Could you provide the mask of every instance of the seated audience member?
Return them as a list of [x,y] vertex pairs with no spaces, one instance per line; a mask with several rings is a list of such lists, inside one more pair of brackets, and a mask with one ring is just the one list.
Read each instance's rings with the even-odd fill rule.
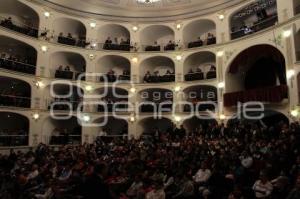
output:
[[255,193],[255,197],[259,199],[260,198],[264,198],[262,199],[268,198],[271,194],[273,189],[273,185],[271,183],[268,179],[268,178],[265,173],[261,172],[260,174],[260,178],[257,180],[253,186],[253,189]]
[[110,50],[112,46],[112,41],[110,37],[108,37],[105,42],[103,48],[103,49]]
[[207,45],[215,44],[216,42],[216,38],[212,33],[208,33],[207,38]]
[[149,72],[148,70],[144,76],[144,82],[148,82],[147,83],[151,81],[151,75],[150,71]]
[[165,46],[165,50],[168,51],[175,50],[175,45],[176,47],[175,43],[170,40],[168,44]]

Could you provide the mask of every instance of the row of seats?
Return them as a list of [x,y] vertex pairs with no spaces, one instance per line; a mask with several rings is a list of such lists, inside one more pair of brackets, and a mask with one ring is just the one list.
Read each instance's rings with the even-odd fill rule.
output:
[[21,97],[6,95],[0,95],[0,106],[18,107],[29,108],[30,108],[31,104],[31,99],[29,98]]

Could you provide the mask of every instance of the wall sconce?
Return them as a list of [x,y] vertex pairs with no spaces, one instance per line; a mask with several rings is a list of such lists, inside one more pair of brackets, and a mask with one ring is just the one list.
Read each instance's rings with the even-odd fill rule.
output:
[[182,25],[181,23],[177,23],[176,25],[176,29],[179,30],[181,29]]
[[291,116],[296,117],[298,117],[299,113],[300,112],[296,109],[294,109],[290,111]]
[[32,114],[32,117],[35,121],[39,119],[40,117],[41,116],[37,113],[33,113],[35,114]]
[[219,14],[218,17],[219,20],[222,21],[224,20],[225,16],[224,14]]
[[136,91],[136,88],[132,87],[131,89],[130,87],[130,92],[133,93],[137,92]]
[[182,60],[182,56],[181,55],[177,55],[176,58],[177,61],[181,61]]
[[48,47],[44,45],[42,46],[41,47],[42,52],[44,52],[44,53],[48,51]]
[[96,23],[94,22],[92,22],[89,24],[92,29],[94,29],[96,27]]
[[292,31],[290,30],[285,30],[283,33],[283,37],[286,38],[290,37],[292,33]]
[[217,53],[217,57],[222,57],[224,55],[224,51],[218,51]]
[[138,58],[137,57],[133,57],[132,60],[133,63],[137,63],[138,62]]
[[221,89],[225,87],[225,83],[223,82],[219,82],[217,86],[219,86],[217,87]]
[[174,116],[175,123],[176,122],[180,122],[181,121],[181,117],[179,116]]
[[137,27],[139,26],[133,26],[132,29],[134,32],[137,32],[139,28]]
[[35,84],[37,88],[43,88],[45,86],[43,82],[41,81],[36,81]]
[[224,114],[220,114],[219,117],[221,121],[222,119],[222,121],[226,119],[226,116]]
[[85,90],[89,92],[93,90],[93,87],[90,85],[86,85],[85,88]]
[[291,69],[292,70],[288,70],[287,73],[287,78],[289,79],[293,78],[295,74],[295,70]]
[[44,14],[45,17],[48,18],[49,18],[51,14],[49,13],[51,12],[45,11]]
[[176,86],[174,89],[175,92],[179,92],[181,89],[181,87],[180,86]]
[[132,117],[131,115],[129,119],[130,121],[131,122],[135,122],[135,118],[132,114]]
[[92,60],[96,57],[95,56],[94,54],[89,54],[89,59]]
[[87,123],[88,122],[89,122],[91,118],[90,117],[89,115],[84,115],[82,118],[83,121]]

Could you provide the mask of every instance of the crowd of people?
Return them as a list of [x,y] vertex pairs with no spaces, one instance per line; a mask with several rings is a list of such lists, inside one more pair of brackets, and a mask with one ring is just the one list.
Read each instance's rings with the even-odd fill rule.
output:
[[127,69],[123,70],[122,74],[118,75],[113,69],[110,69],[107,73],[101,76],[100,75],[99,81],[102,82],[116,82],[117,80],[124,81],[129,81],[130,79],[130,70]]
[[37,38],[38,36],[38,29],[33,28],[32,24],[30,22],[28,25],[24,24],[20,24],[13,22],[11,17],[7,17],[9,18],[4,18],[4,19],[0,21],[0,26],[7,28],[20,33],[33,37]]
[[31,59],[33,58],[27,57],[22,57],[18,55],[14,55],[5,53],[1,53],[0,62],[0,68],[2,68],[19,72],[31,74],[35,74],[36,67],[35,66],[35,61]]
[[85,73],[85,67],[82,67],[82,70],[80,71],[75,72],[71,71],[71,70],[70,66],[65,66],[64,68],[61,64],[55,72],[55,78],[68,79],[72,80],[76,80],[81,77],[80,81],[81,80],[85,80],[85,76],[81,74],[83,74]]
[[175,75],[174,71],[167,70],[165,74],[161,76],[159,71],[154,71],[152,75],[150,72],[151,71],[147,71],[145,75],[144,74],[143,82],[148,83],[154,83],[167,82],[171,82],[175,81]]
[[65,36],[62,32],[60,32],[57,39],[57,42],[63,44],[67,45],[76,46],[84,48],[90,44],[91,43],[87,42],[85,36],[79,36],[79,38],[78,39],[73,37],[71,33],[69,33]]
[[208,32],[206,40],[202,40],[201,37],[198,37],[196,41],[189,42],[188,44],[188,48],[200,47],[204,45],[209,45],[216,44],[216,37],[213,35],[215,34],[209,33]]
[[[195,71],[192,69],[191,69],[187,72],[189,73],[185,75],[185,81],[189,81],[202,80],[204,79],[204,73],[201,68],[202,67],[197,67]],[[206,74],[206,79],[212,79],[216,78],[216,67],[213,65],[211,65],[209,70]]]
[[130,51],[131,47],[132,48],[130,43],[130,39],[129,38],[124,40],[122,37],[119,42],[118,38],[114,38],[114,42],[110,37],[108,37],[105,42],[103,46],[103,49],[108,50],[117,50],[126,51]]
[[42,144],[26,153],[11,151],[9,155],[0,155],[0,185],[0,197],[8,199],[27,198],[120,198],[124,199],[135,198],[158,199],[171,198],[190,199],[194,198],[211,199],[299,199],[300,189],[300,123],[285,124],[280,122],[268,127],[254,123],[236,122],[227,127],[211,123],[200,125],[188,132],[182,127],[174,127],[162,132],[157,128],[156,133],[138,140],[130,140],[120,137],[108,140],[101,137],[93,144],[87,144],[75,146],[65,146],[55,150],[48,146]]

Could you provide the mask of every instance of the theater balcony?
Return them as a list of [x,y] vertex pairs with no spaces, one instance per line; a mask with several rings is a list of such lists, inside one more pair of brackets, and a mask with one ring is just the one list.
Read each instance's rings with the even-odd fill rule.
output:
[[170,82],[174,82],[175,80],[175,64],[172,59],[169,58],[164,56],[156,56],[145,59],[141,62],[140,67],[140,83],[157,83]]
[[142,51],[174,51],[178,45],[175,41],[175,34],[173,29],[167,26],[163,25],[150,25],[152,26],[148,26],[141,30],[140,35],[140,40]]
[[15,39],[9,37],[3,36],[0,35],[0,49],[1,53],[0,62],[0,68],[6,69],[7,70],[19,72],[28,74],[35,75],[36,69],[37,52],[35,48],[25,43]]
[[202,52],[198,52],[190,55],[185,59],[184,64],[184,75],[185,81],[192,81],[208,79],[216,79],[216,73],[217,75],[216,66],[216,57],[214,53],[206,51]]
[[151,137],[155,135],[156,137],[161,136],[166,133],[171,132],[170,130],[173,129],[174,125],[171,119],[164,117],[163,117],[159,119],[152,117],[147,117],[140,120],[137,125],[137,132],[141,132],[143,136],[151,136]]
[[216,44],[216,27],[215,22],[206,19],[203,19],[199,20],[193,21],[183,27],[183,39],[184,47],[187,48],[191,48],[200,47],[202,46]]
[[[88,47],[89,43],[86,38],[86,28],[84,24],[80,21],[74,19],[68,18],[58,18],[54,20],[53,25],[53,30],[42,30],[42,35],[40,35],[43,39],[51,41],[56,42],[60,44],[79,47],[84,48]],[[50,32],[53,32],[53,35],[50,35]]]
[[1,110],[0,115],[1,124],[0,129],[0,147],[9,147],[24,146],[28,146],[29,138],[29,119],[25,116],[17,113],[11,112],[2,112]]
[[183,90],[184,96],[184,100],[186,103],[183,108],[184,113],[185,112],[204,112],[209,110],[210,111],[214,111],[218,106],[217,102],[218,102],[217,88],[213,86],[201,85],[194,85],[196,86],[191,86],[186,88]]
[[278,22],[277,9],[277,5],[276,1],[269,1],[264,4],[261,4],[257,2],[249,5],[243,8],[232,15],[230,20],[231,34],[231,40],[235,39],[261,31],[274,25]]
[[72,117],[67,119],[67,115],[60,115],[59,118],[65,117],[65,119],[61,119],[57,118],[49,117],[45,119],[42,125],[43,133],[43,140],[45,144],[54,145],[77,145],[81,144],[82,131],[82,127],[79,125],[77,117],[73,116]]
[[173,93],[171,90],[158,88],[152,88],[150,89],[146,89],[139,92],[138,97],[138,106],[139,112],[144,113],[153,113],[158,114],[163,113],[172,112],[173,104]]
[[30,108],[31,106],[31,88],[30,84],[24,81],[17,79],[1,76],[0,77],[0,106],[5,107],[15,107]]
[[97,75],[97,81],[101,82],[105,82],[112,83],[118,81],[122,82],[126,82],[130,81],[131,77],[130,78],[131,70],[130,72],[131,66],[131,65],[130,61],[126,58],[122,56],[116,55],[108,55],[101,57],[97,62],[97,63],[95,71]]
[[9,0],[11,1],[4,0],[0,0],[0,27],[2,27],[28,36],[37,38],[38,36],[39,21],[39,17],[37,13],[32,9],[26,5],[17,0]]
[[98,43],[97,44],[97,49],[102,50],[109,50],[126,51],[130,51],[131,47],[130,37],[130,33],[127,28],[121,25],[113,24],[107,24],[102,26],[98,29],[97,38]]
[[83,106],[78,106],[81,105],[84,94],[84,90],[76,86],[66,83],[60,82],[62,83],[58,82],[51,85],[53,86],[50,85],[45,88],[44,95],[45,108],[49,110],[58,111],[71,111],[69,110],[77,111],[78,109],[81,111],[83,110]]
[[116,118],[112,116],[104,116],[106,117],[101,117],[96,119],[93,121],[93,125],[95,125],[95,127],[92,127],[93,134],[97,139],[98,140],[106,142],[108,142],[117,137],[121,137],[129,135],[128,134],[128,122],[124,119]]
[[285,61],[284,57],[279,50],[272,46],[268,45],[255,45],[241,52],[234,60],[229,67],[225,77],[226,83],[226,87],[224,97],[224,107],[236,107],[239,102],[245,103],[248,102],[260,102],[268,104],[282,104],[284,99],[288,99],[288,92]]
[[186,129],[188,135],[203,134],[210,133],[208,132],[210,128],[211,127],[216,125],[219,123],[214,119],[210,117],[212,116],[206,115],[201,115],[202,118],[198,117],[195,116],[190,118],[183,121],[183,125],[184,129]]
[[96,102],[97,100],[98,104],[96,104],[97,108],[97,112],[104,112],[102,113],[112,112],[116,113],[117,112],[127,112],[129,106],[128,103],[128,91],[124,89],[116,87],[105,87],[94,90],[94,93],[97,97]]
[[86,61],[85,60],[83,56],[77,53],[69,52],[54,52],[50,57],[50,68],[49,75],[51,78],[55,78],[71,80],[85,80]]

